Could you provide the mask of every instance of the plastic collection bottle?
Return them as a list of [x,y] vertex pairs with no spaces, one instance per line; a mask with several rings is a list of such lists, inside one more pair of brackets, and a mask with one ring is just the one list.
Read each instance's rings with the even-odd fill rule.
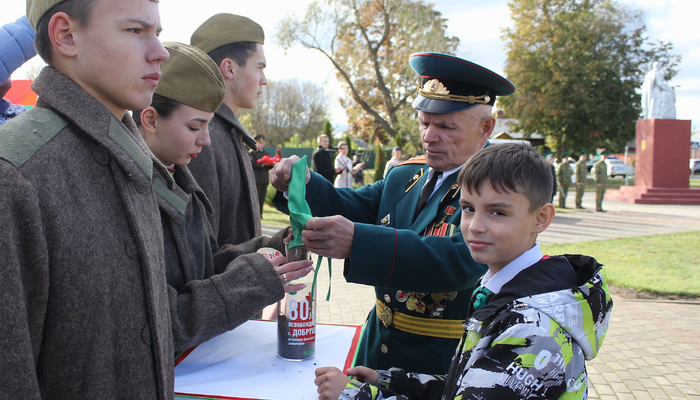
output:
[[[286,293],[284,298],[278,304],[277,322],[278,326],[278,357],[286,360],[297,361],[309,359],[315,357],[316,321],[316,291],[314,285],[314,270],[304,277],[293,281],[288,284],[297,284],[302,283],[307,284],[305,288],[296,292]],[[305,245],[290,249],[286,248],[287,260],[289,262],[309,259],[309,252]]]

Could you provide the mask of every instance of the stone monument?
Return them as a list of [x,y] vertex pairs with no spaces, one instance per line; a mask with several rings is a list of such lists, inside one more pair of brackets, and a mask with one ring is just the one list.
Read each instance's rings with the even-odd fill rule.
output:
[[642,87],[642,119],[636,121],[636,145],[635,186],[623,186],[618,190],[609,190],[604,198],[610,200],[649,204],[700,204],[700,189],[689,189],[689,178],[690,136],[691,120],[676,120],[675,91],[665,81],[663,72],[660,68],[658,62],[654,62],[652,69],[646,74]]
[[663,70],[659,67],[658,62],[654,62],[652,68],[646,75],[642,87],[642,119],[676,119],[676,111],[675,102],[676,100],[674,88],[670,87],[665,81]]

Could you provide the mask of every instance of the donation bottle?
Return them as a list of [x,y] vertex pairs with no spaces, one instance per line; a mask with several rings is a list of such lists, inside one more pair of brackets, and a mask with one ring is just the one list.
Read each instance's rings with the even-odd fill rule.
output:
[[[313,358],[315,354],[316,324],[316,291],[314,285],[315,270],[304,277],[293,281],[288,284],[297,284],[302,283],[307,284],[305,288],[296,292],[286,293],[284,298],[278,304],[278,337],[277,342],[278,346],[278,357],[292,361],[299,361]],[[306,246],[300,246],[290,249],[286,248],[287,260],[289,262],[309,259],[309,253]]]

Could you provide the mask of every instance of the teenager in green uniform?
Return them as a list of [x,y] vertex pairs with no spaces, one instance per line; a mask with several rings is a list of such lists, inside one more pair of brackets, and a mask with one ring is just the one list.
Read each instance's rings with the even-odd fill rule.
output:
[[582,205],[582,200],[585,190],[586,181],[587,177],[587,168],[586,163],[588,152],[584,150],[579,153],[579,158],[575,165],[575,171],[576,193],[576,209],[585,209]]
[[[312,252],[329,257],[346,259],[344,274],[347,281],[375,286],[376,300],[364,328],[355,364],[379,368],[400,366],[427,373],[446,373],[463,329],[462,322],[467,316],[473,284],[486,266],[474,262],[459,230],[459,186],[456,182],[458,171],[468,158],[485,146],[495,124],[491,111],[496,96],[513,94],[514,86],[504,78],[483,67],[450,55],[435,53],[416,53],[410,57],[409,64],[420,77],[420,88],[413,105],[418,111],[424,157],[395,166],[385,179],[359,189],[337,188],[318,174],[308,172],[306,197],[313,214],[320,217],[311,219],[302,233],[304,241]],[[282,160],[271,172],[271,183],[280,191],[286,190],[292,165],[297,157]],[[284,210],[285,198],[278,192],[275,201],[277,206]]]
[[37,106],[0,126],[0,322],[3,356],[0,362],[0,383],[3,398],[20,399],[60,398],[81,399],[172,399],[174,386],[172,338],[158,209],[151,185],[154,174],[165,168],[153,159],[127,110],[147,107],[161,75],[159,65],[169,56],[157,37],[161,29],[158,1],[140,0],[28,0],[27,17],[36,32],[35,48],[47,65],[31,85],[38,96]]
[[272,247],[283,253],[286,228],[272,238],[261,236],[239,245],[226,245],[218,248],[207,216],[212,207],[186,166],[210,143],[208,124],[224,98],[225,90],[222,76],[214,61],[205,53],[195,47],[175,42],[165,42],[165,46],[172,57],[161,65],[162,76],[150,106],[134,113],[142,136],[158,160],[165,165],[169,173],[157,174],[153,185],[160,210],[163,230],[167,280],[169,288],[171,314],[175,352],[183,351],[236,327],[261,311],[264,307],[281,299],[285,292],[300,290],[303,286],[285,284],[311,271],[310,260],[281,265],[286,259],[281,256],[270,260],[255,251],[262,247]]
[[569,163],[569,152],[564,152],[561,157],[561,159],[557,167],[556,174],[559,186],[559,199],[558,204],[560,208],[566,208],[566,200],[568,196],[568,190],[570,185],[572,181],[572,172],[571,167]]
[[600,153],[600,160],[595,163],[593,169],[593,175],[597,186],[596,189],[596,211],[600,212],[604,212],[602,205],[603,200],[608,182],[608,177],[607,164],[604,162],[608,154],[607,150]]

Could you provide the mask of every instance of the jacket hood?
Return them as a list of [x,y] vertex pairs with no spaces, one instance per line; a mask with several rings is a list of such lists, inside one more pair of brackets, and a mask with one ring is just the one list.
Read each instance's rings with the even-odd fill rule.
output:
[[594,258],[580,255],[563,255],[555,258],[564,258],[570,263],[582,283],[577,287],[544,293],[520,298],[517,302],[526,303],[531,307],[545,314],[555,321],[572,337],[581,348],[587,361],[593,359],[599,351],[607,331],[613,303],[610,295],[603,265],[599,264]]

